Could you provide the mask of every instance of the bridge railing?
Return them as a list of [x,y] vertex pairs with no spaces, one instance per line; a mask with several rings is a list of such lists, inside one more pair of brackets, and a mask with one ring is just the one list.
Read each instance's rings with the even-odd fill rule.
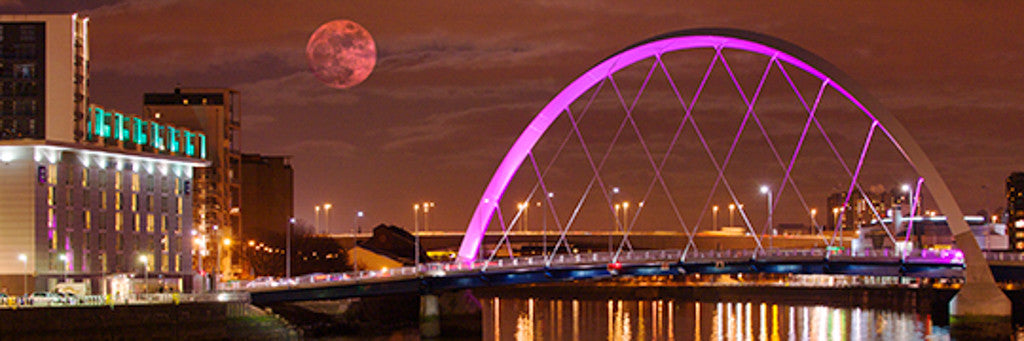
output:
[[[620,252],[601,252],[543,255],[485,260],[468,263],[446,263],[442,262],[426,263],[420,265],[376,270],[363,270],[355,272],[305,275],[289,279],[262,281],[237,282],[221,288],[232,290],[271,288],[279,286],[296,286],[319,285],[327,283],[390,280],[423,276],[441,276],[469,272],[487,272],[529,268],[620,263],[637,264],[648,262],[677,262],[692,263],[734,261],[822,259],[827,260],[866,260],[896,262],[963,264],[963,253],[956,249],[916,250],[903,253],[892,249],[868,249],[862,250],[840,249],[794,249],[685,251],[677,249],[662,250],[643,250]],[[1024,262],[1024,253],[987,253],[986,257],[991,260]]]

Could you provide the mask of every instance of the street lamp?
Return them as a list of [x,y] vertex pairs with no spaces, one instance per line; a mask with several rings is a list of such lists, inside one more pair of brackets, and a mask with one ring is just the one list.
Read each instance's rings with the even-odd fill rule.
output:
[[712,208],[713,218],[713,230],[718,230],[717,224],[719,207],[716,205],[715,204]]
[[[547,213],[542,210],[540,210],[543,218],[542,233],[542,257],[546,257],[547,232]],[[548,192],[547,197],[550,205],[550,201],[553,200],[554,194],[553,192]]]
[[357,257],[355,251],[357,244],[357,233],[356,228],[357,230],[358,219],[364,215],[363,211],[357,211],[357,212],[354,218],[354,223],[352,229],[353,245],[350,252],[352,256],[353,262],[353,269],[358,272]]
[[771,234],[769,238],[769,249],[773,248],[772,247],[775,231],[772,220],[772,194],[770,188],[767,186],[760,186],[760,192],[766,195],[767,201],[767,228],[771,230]]
[[329,203],[325,203],[323,206],[325,211],[324,216],[324,229],[323,229],[325,234],[329,234],[330,232],[329,217],[329,212],[333,205]]
[[521,231],[526,231],[527,229],[528,213],[529,203],[524,201],[517,204],[517,207],[521,214],[523,218],[520,222],[520,227]]
[[63,271],[63,279],[65,283],[67,280],[67,270],[68,258],[66,253],[62,253],[59,255],[59,259],[62,263]]
[[729,227],[734,226],[734,213],[736,206],[735,204],[731,203],[728,205],[729,213]]
[[625,232],[629,223],[630,220],[628,216],[628,211],[630,204],[628,201],[626,201],[622,203],[623,213],[623,218],[622,231]]
[[817,210],[816,208],[812,208],[810,211],[810,215],[812,224],[812,227],[816,227],[817,225],[816,218]]
[[291,235],[296,221],[293,216],[289,221],[289,225],[287,226],[286,239],[286,273],[285,271],[286,278],[291,278]]
[[144,291],[148,291],[148,275],[149,259],[147,255],[144,254],[139,256],[139,262],[143,264],[144,270]]
[[414,213],[414,230],[418,232],[419,226],[419,210],[420,206],[419,204],[415,204],[413,205]]
[[28,259],[26,254],[22,253],[18,255],[18,260],[22,262],[23,264],[24,271],[23,278],[23,289],[27,295],[28,292],[29,293],[27,285],[27,277],[28,273],[27,268],[27,261]]
[[436,207],[434,202],[423,202],[422,204],[424,219],[423,224],[423,228],[426,232],[429,228],[429,216],[430,208]]
[[319,214],[320,216],[321,206],[316,204],[315,209],[315,220],[314,227],[315,233],[319,233],[320,231],[320,219]]

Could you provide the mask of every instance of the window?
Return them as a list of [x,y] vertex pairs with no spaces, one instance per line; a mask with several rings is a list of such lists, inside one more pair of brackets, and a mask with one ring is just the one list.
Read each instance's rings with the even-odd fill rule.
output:
[[48,214],[47,225],[49,228],[55,228],[57,227],[54,209],[53,208],[49,208],[48,210]]
[[54,199],[55,193],[55,188],[53,187],[48,187],[47,190],[47,203],[50,207],[55,206],[55,197]]
[[124,247],[124,235],[122,234],[117,234],[116,237],[116,242],[115,246],[117,251],[123,251]]
[[137,192],[140,190],[140,186],[139,175],[140,174],[134,173],[132,175],[132,191]]
[[82,182],[82,187],[84,188],[88,187],[89,177],[89,173],[88,169],[82,169],[82,178],[81,176]]
[[116,212],[115,215],[115,230],[117,231],[121,231],[123,227],[123,213],[121,212]]
[[176,208],[177,214],[183,214],[183,199],[182,197],[178,197],[177,199],[177,203]]
[[120,192],[115,192],[115,198],[114,202],[115,206],[115,210],[119,211],[122,210],[122,193]]
[[122,189],[122,175],[121,171],[116,171],[115,174],[115,190],[119,190],[118,191]]
[[154,215],[151,213],[147,215],[147,232],[151,233],[154,232],[155,224],[155,222]]
[[51,164],[47,166],[47,182],[51,185],[56,185],[57,183],[57,176],[58,178],[57,169],[57,165],[53,164]]
[[131,209],[133,212],[138,211],[138,194],[134,193],[132,195]]
[[162,254],[161,261],[161,271],[164,272],[169,272],[169,256],[166,252]]
[[137,213],[135,214],[134,215],[134,224],[133,231],[138,232],[140,231],[141,227],[141,215]]
[[83,229],[87,229],[86,230],[90,229],[91,225],[91,211],[87,210],[83,210]]
[[100,192],[101,196],[100,203],[100,208],[103,210],[107,210],[108,206],[107,201],[107,191],[102,191],[104,192]]

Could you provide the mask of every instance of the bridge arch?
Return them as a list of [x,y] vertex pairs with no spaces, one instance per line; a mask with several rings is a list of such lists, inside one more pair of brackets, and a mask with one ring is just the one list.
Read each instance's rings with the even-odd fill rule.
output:
[[926,183],[938,207],[947,217],[948,225],[957,244],[964,252],[968,280],[992,281],[992,276],[980,248],[963,217],[962,212],[945,183],[925,153],[901,123],[884,107],[846,74],[824,59],[796,45],[781,39],[749,31],[723,28],[700,28],[673,32],[653,37],[630,46],[604,59],[585,72],[557,94],[533,119],[514,143],[497,168],[481,197],[470,220],[458,254],[458,262],[471,262],[475,260],[485,233],[509,182],[540,138],[569,105],[607,76],[635,63],[650,58],[656,58],[667,52],[704,48],[739,50],[771,57],[794,66],[828,84],[872,120],[877,129],[889,136],[897,149]]

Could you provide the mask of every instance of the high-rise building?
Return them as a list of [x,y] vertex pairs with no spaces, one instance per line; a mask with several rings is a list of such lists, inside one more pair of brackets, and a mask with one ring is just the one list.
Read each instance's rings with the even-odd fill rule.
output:
[[187,291],[191,285],[192,205],[190,192],[194,167],[203,166],[205,136],[198,132],[91,105],[87,107],[87,19],[72,15],[0,15],[3,72],[2,121],[4,132],[0,145],[0,257],[0,286],[12,294],[60,289],[89,293],[125,294],[161,288]]
[[237,240],[243,233],[243,221],[241,215],[241,157],[238,134],[240,127],[240,94],[236,90],[220,88],[179,88],[170,93],[144,93],[144,115],[149,119],[168,123],[205,133],[208,140],[205,151],[210,163],[209,167],[197,169],[195,178],[193,202],[193,212],[198,233],[204,235],[208,243],[200,253],[217,253],[214,257],[199,257],[196,262],[198,271],[219,271],[221,276],[231,278],[241,273],[238,261],[238,255],[231,246],[231,240]]
[[1024,172],[1014,172],[1007,178],[1006,185],[1007,207],[1007,227],[1010,240],[1010,245],[1013,250],[1020,251],[1024,251]]
[[[290,156],[267,156],[256,154],[242,154],[241,167],[243,172],[241,206],[245,208],[241,211],[242,219],[245,223],[245,229],[240,238],[248,243],[273,245],[281,248],[285,247],[285,233],[293,222],[294,213],[293,200],[293,171],[290,161]],[[243,274],[259,276],[271,274],[252,266],[254,258],[248,257],[254,255],[254,249],[248,247],[243,253]],[[284,269],[280,269],[280,273],[284,274]]]
[[244,175],[242,179],[242,220],[246,222],[244,234],[240,237],[247,239],[261,240],[277,236],[283,236],[286,228],[294,216],[293,199],[293,171],[290,160],[290,156],[267,156],[256,154],[242,154],[242,171]]
[[22,139],[27,138],[65,142],[80,142],[85,136],[85,113],[87,109],[87,93],[89,56],[88,47],[88,19],[75,14],[67,15],[0,15],[0,92],[0,140]]

